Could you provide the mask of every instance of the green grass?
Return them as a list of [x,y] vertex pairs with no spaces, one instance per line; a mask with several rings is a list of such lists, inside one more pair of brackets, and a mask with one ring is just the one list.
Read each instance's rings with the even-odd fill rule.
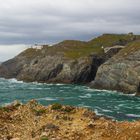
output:
[[31,59],[40,55],[41,55],[41,50],[39,49],[29,48],[27,49],[18,55],[21,55],[27,57],[25,58]]
[[136,40],[138,41],[134,41],[132,42],[127,44],[126,48],[122,49],[118,54],[117,56],[126,56],[135,52],[139,50],[140,50],[140,40]]
[[138,35],[121,34],[103,34],[103,35],[96,38],[88,42],[91,44],[93,44],[93,46],[99,46],[110,47],[114,45],[126,45],[128,43],[133,41],[134,40],[139,38],[140,40],[140,36]]
[[46,54],[53,55],[60,54],[60,53],[64,55],[64,57],[71,59],[77,59],[81,57],[85,57],[90,55],[91,54],[95,54],[104,53],[103,48],[102,50],[101,46],[93,46],[93,45],[88,43],[88,42],[79,41],[71,40],[66,40],[51,47],[47,47],[43,49],[46,51]]
[[66,107],[61,110],[68,113],[69,113],[73,111],[74,109],[74,107],[70,106],[64,106]]
[[59,43],[53,46],[52,48],[50,47],[48,51],[49,52],[56,54],[56,52],[62,52],[66,58],[73,59],[77,59],[81,57],[85,57],[90,55],[93,54],[100,54],[104,53],[102,46],[107,47],[109,47],[115,45],[125,45],[130,42],[139,38],[140,38],[140,36],[136,35],[124,34],[105,34],[103,35],[98,37],[88,42],[79,41],[71,40],[67,40]]
[[62,105],[58,103],[56,103],[52,105],[51,109],[54,110],[60,110],[62,107]]
[[99,54],[104,53],[104,50],[100,47],[85,46],[85,47],[74,48],[73,50],[67,51],[65,53],[65,57],[67,57],[71,59],[77,59],[81,57],[85,57],[90,55],[93,54]]
[[42,140],[50,140],[45,136],[43,136],[39,139]]
[[46,110],[42,109],[39,110],[33,109],[33,113],[34,112],[36,116],[40,116],[46,113]]
[[21,53],[21,55],[25,56],[26,58],[30,59],[34,58],[38,56],[41,57],[49,55],[53,56],[58,55],[62,55],[66,58],[71,59],[78,59],[82,57],[86,57],[92,54],[100,54],[104,53],[104,49],[103,51],[102,46],[105,47],[110,47],[116,45],[125,45],[136,40],[140,39],[140,35],[126,34],[104,34],[87,42],[83,41],[71,40],[66,40],[54,45],[50,47],[46,45],[45,44],[42,50],[38,50],[36,49],[30,48]]

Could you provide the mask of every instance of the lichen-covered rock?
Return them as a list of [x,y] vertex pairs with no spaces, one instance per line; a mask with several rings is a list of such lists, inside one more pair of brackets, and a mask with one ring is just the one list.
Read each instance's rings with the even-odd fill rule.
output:
[[[127,140],[129,139],[136,140],[140,139],[140,123],[139,121],[131,122],[119,122],[114,120],[108,119],[107,118],[102,116],[98,116],[93,112],[88,109],[84,108],[75,107],[69,106],[65,106],[61,105],[62,107],[54,110],[52,107],[54,105],[50,105],[46,107],[41,105],[34,100],[33,100],[29,102],[29,103],[18,106],[19,107],[15,106],[15,109],[11,111],[1,110],[0,111],[0,139],[3,140],[59,140],[95,140],[122,140],[126,139]],[[44,110],[43,113],[38,116],[35,114],[35,110],[37,111]],[[68,109],[69,111],[66,110]]]

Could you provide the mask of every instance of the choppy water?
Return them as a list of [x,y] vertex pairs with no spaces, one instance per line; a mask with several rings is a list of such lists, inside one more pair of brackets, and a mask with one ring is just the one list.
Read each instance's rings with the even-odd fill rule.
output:
[[30,83],[26,83],[18,81],[14,79],[7,80],[5,79],[0,79],[0,105],[6,105],[15,100],[19,100],[24,103],[32,99],[36,99],[39,102],[44,105],[52,104],[53,103],[60,103],[68,105],[80,106],[85,107],[92,109],[97,113],[100,115],[106,115],[118,120],[135,120],[140,119],[140,97],[129,96],[127,95],[123,95],[114,91],[99,90],[91,89],[85,86],[74,85],[58,84],[48,84]]

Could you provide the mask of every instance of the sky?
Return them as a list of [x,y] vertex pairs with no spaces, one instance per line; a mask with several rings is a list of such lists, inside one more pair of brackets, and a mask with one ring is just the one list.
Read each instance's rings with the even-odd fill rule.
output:
[[49,44],[61,41],[66,39],[83,40],[89,40],[93,38],[98,35],[105,33],[124,33],[133,32],[136,34],[140,34],[140,0],[1,0],[0,9],[0,61],[4,61],[16,55],[21,51],[32,44]]

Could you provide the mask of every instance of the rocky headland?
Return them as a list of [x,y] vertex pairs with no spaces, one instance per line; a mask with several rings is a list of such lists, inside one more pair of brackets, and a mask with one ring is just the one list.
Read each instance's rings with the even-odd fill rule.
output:
[[125,121],[124,122],[120,122],[106,118],[102,116],[98,116],[92,111],[85,108],[81,108],[69,106],[64,106],[60,104],[56,104],[50,105],[46,107],[41,105],[34,100],[32,100],[26,104],[22,104],[17,101],[7,106],[0,108],[0,139],[3,140],[140,140],[140,121],[129,122]]
[[102,65],[99,68],[96,75],[95,81],[93,82],[93,86],[100,88],[112,90],[118,90],[129,94],[137,92],[137,96],[139,94],[140,88],[140,48],[140,40],[129,43],[124,49],[123,49],[113,57],[106,62]]
[[44,45],[40,48],[30,48],[24,51],[12,59],[2,63],[0,66],[0,77],[9,78],[14,78],[28,82],[33,82],[33,81],[49,83],[66,83],[87,84],[94,88],[104,89],[115,90],[121,91],[125,93],[132,93],[137,92],[139,88],[140,76],[140,61],[139,57],[140,53],[140,36],[131,33],[127,34],[103,34],[103,35],[86,42],[84,41],[66,40],[52,46]]

